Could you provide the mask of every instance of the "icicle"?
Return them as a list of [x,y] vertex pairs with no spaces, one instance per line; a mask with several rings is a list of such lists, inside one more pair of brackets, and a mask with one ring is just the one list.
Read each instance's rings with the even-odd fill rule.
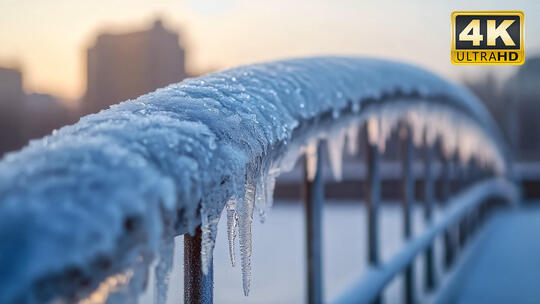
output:
[[155,282],[154,304],[165,304],[167,300],[167,294],[169,283],[170,275],[173,263],[174,255],[174,239],[172,237],[162,241],[159,247],[159,260],[157,265],[154,270],[155,278]]
[[426,134],[426,141],[429,146],[433,146],[437,138],[438,134],[437,130],[435,126],[436,124],[431,121],[431,119],[428,119],[427,123],[426,121],[426,126],[425,130]]
[[276,178],[273,176],[269,175],[267,178],[265,189],[266,189],[266,194],[265,192],[266,200],[266,205],[267,209],[271,208],[273,204],[273,199],[276,181]]
[[306,165],[307,177],[308,181],[312,181],[314,180],[317,168],[317,150],[318,140],[315,139],[310,142],[307,146],[303,147],[303,150],[305,154],[306,160]]
[[263,173],[262,176],[257,179],[256,188],[256,194],[255,205],[257,209],[259,214],[259,218],[261,223],[264,223],[266,216],[266,184],[265,180],[267,175]]
[[203,273],[207,274],[213,259],[213,251],[217,234],[217,227],[219,220],[219,216],[209,216],[203,217],[203,221],[201,231],[202,229],[201,252],[201,256]]
[[344,130],[340,130],[330,135],[327,140],[327,146],[330,163],[334,179],[337,181],[341,181],[342,177],[342,167],[343,149],[345,138],[345,134]]
[[354,101],[352,104],[352,111],[353,113],[357,113],[360,111],[361,105],[360,107],[360,102],[358,101]]
[[236,199],[237,198],[233,197],[228,200],[226,207],[227,213],[227,227],[228,231],[227,232],[229,247],[229,251],[231,263],[232,267],[235,267],[235,241],[237,232],[238,220],[238,216],[236,212]]
[[412,132],[412,136],[414,145],[417,147],[421,146],[423,142],[423,134],[424,124],[423,120],[417,111],[413,110],[412,110],[407,113],[407,121],[410,127],[410,132]]
[[347,135],[347,150],[350,155],[356,155],[358,151],[358,139],[359,125],[355,123],[353,123],[346,129]]
[[247,169],[246,176],[246,182],[244,199],[239,202],[237,209],[239,228],[239,234],[241,259],[243,286],[245,296],[249,295],[251,279],[251,265],[252,239],[251,228],[253,217],[254,206],[256,195],[256,170],[251,166]]
[[379,137],[379,123],[377,117],[373,117],[368,120],[367,126],[368,140],[370,144],[375,145],[376,145]]
[[380,153],[384,153],[386,146],[386,142],[388,137],[389,137],[391,130],[392,122],[391,117],[392,119],[392,114],[390,113],[387,114],[383,111],[382,111],[379,118],[378,129],[378,133],[377,143],[378,149]]
[[372,145],[378,146],[376,145],[378,145],[379,137],[380,137],[379,130],[380,126],[378,117],[372,117],[368,120],[367,124],[367,128],[368,142]]

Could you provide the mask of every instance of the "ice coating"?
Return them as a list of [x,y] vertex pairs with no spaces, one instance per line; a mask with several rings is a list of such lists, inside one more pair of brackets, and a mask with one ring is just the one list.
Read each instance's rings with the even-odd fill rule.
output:
[[163,304],[167,303],[167,295],[168,285],[172,268],[174,256],[174,238],[162,241],[159,248],[159,255],[158,262],[154,270],[155,280],[155,294],[154,303],[159,304]]
[[[401,63],[372,59],[337,57],[319,57],[287,60],[251,65],[186,80],[83,118],[77,124],[60,129],[52,135],[33,142],[19,152],[7,155],[0,163],[0,267],[0,303],[7,303],[17,300],[36,302],[43,300],[37,282],[51,277],[68,275],[73,269],[90,279],[90,287],[70,286],[53,286],[47,290],[62,290],[63,294],[46,294],[48,300],[78,292],[87,294],[105,279],[134,265],[141,255],[158,256],[163,238],[173,237],[163,231],[174,230],[175,234],[192,233],[202,223],[203,238],[202,255],[205,272],[211,262],[218,218],[227,203],[232,198],[229,235],[231,249],[238,234],[245,295],[249,293],[251,261],[251,225],[256,207],[264,219],[265,210],[269,207],[276,176],[292,167],[306,146],[315,148],[319,139],[327,139],[333,174],[339,179],[345,130],[357,130],[360,124],[370,120],[370,140],[382,149],[388,136],[399,120],[409,120],[415,133],[426,131],[431,141],[442,136],[447,157],[457,150],[463,160],[474,157],[504,173],[505,156],[498,130],[479,101],[467,91],[423,70]],[[144,271],[137,271],[131,276],[132,286],[142,286]],[[94,263],[103,259],[112,264],[97,271]],[[456,133],[455,125],[462,125]]]

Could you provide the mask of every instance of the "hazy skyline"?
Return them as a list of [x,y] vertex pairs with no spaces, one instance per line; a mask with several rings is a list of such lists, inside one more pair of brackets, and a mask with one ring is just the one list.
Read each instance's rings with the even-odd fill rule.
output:
[[331,54],[374,56],[410,62],[455,80],[464,77],[471,77],[487,70],[493,70],[502,75],[507,75],[515,67],[454,66],[450,64],[450,13],[455,10],[522,10],[525,14],[525,38],[526,56],[540,52],[540,3],[532,0],[513,1],[510,8],[507,1],[453,1],[449,3],[431,3],[434,1],[409,1],[405,3],[394,3],[387,1],[361,3],[353,0],[330,1],[314,0],[287,1],[283,0],[269,1],[256,0],[244,1],[221,0],[183,1],[177,0],[147,1],[139,0],[103,1],[77,1],[59,0],[52,2],[32,0],[4,0],[0,4],[0,66],[8,66],[17,60],[24,74],[25,89],[29,92],[49,93],[67,99],[77,99],[85,92],[85,53],[99,32],[121,32],[148,28],[158,15],[164,18],[166,27],[180,31],[181,39],[187,49],[187,71],[198,72],[214,68],[220,69],[253,62],[290,57]]

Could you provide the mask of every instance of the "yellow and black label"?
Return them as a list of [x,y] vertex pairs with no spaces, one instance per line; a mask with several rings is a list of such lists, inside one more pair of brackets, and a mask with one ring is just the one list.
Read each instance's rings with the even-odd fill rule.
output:
[[462,65],[480,64],[485,65],[518,65],[523,64],[525,59],[523,35],[524,19],[524,15],[522,11],[456,11],[451,14],[452,30],[451,53],[451,61],[453,64]]

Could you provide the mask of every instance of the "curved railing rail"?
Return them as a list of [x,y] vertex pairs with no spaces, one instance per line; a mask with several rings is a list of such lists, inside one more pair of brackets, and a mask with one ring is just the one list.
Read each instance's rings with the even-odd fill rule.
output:
[[[318,141],[326,138],[335,178],[340,178],[340,159],[345,137],[354,152],[360,124],[366,126],[369,147],[380,149],[398,122],[405,121],[409,129],[409,141],[424,142],[431,146],[441,137],[446,158],[457,153],[466,163],[473,157],[479,166],[504,177],[507,157],[500,134],[487,112],[470,93],[427,72],[404,64],[372,59],[321,57],[251,65],[187,80],[83,118],[77,124],[63,128],[49,136],[34,142],[19,152],[7,155],[0,163],[0,264],[3,273],[0,279],[0,302],[39,302],[57,299],[80,300],[92,295],[96,290],[106,295],[128,281],[127,291],[120,292],[125,300],[144,287],[150,261],[159,256],[156,287],[161,291],[171,264],[171,242],[174,236],[186,233],[186,302],[208,302],[212,300],[212,252],[218,219],[224,207],[228,212],[230,242],[233,246],[238,229],[245,294],[250,288],[251,223],[255,206],[262,215],[270,205],[276,176],[292,167],[299,156],[306,153],[308,196],[314,220],[307,221],[313,234],[310,254],[318,255],[317,217],[320,213],[321,181],[318,177]],[[311,268],[311,286],[316,287],[320,280],[317,270]],[[310,299],[316,301],[323,296],[311,287]],[[378,194],[372,191],[370,203],[376,203]],[[158,291],[158,302],[165,300],[162,292]],[[378,157],[372,150],[369,157]]]
[[[515,204],[518,200],[518,192],[515,185],[503,179],[495,178],[478,183],[453,198],[447,202],[448,206],[441,218],[431,224],[428,229],[410,241],[402,251],[385,264],[371,269],[366,273],[362,279],[352,286],[334,302],[337,303],[374,303],[379,299],[385,287],[397,276],[407,270],[417,257],[433,249],[436,238],[451,230],[455,227],[461,225],[460,238],[468,238],[485,217],[493,200],[502,200],[510,204]],[[425,266],[426,287],[429,291],[435,287],[434,260],[427,260]],[[447,244],[447,255],[449,250],[455,250],[458,244]],[[411,298],[408,302],[417,302],[418,298]],[[464,239],[459,245],[463,246]]]

